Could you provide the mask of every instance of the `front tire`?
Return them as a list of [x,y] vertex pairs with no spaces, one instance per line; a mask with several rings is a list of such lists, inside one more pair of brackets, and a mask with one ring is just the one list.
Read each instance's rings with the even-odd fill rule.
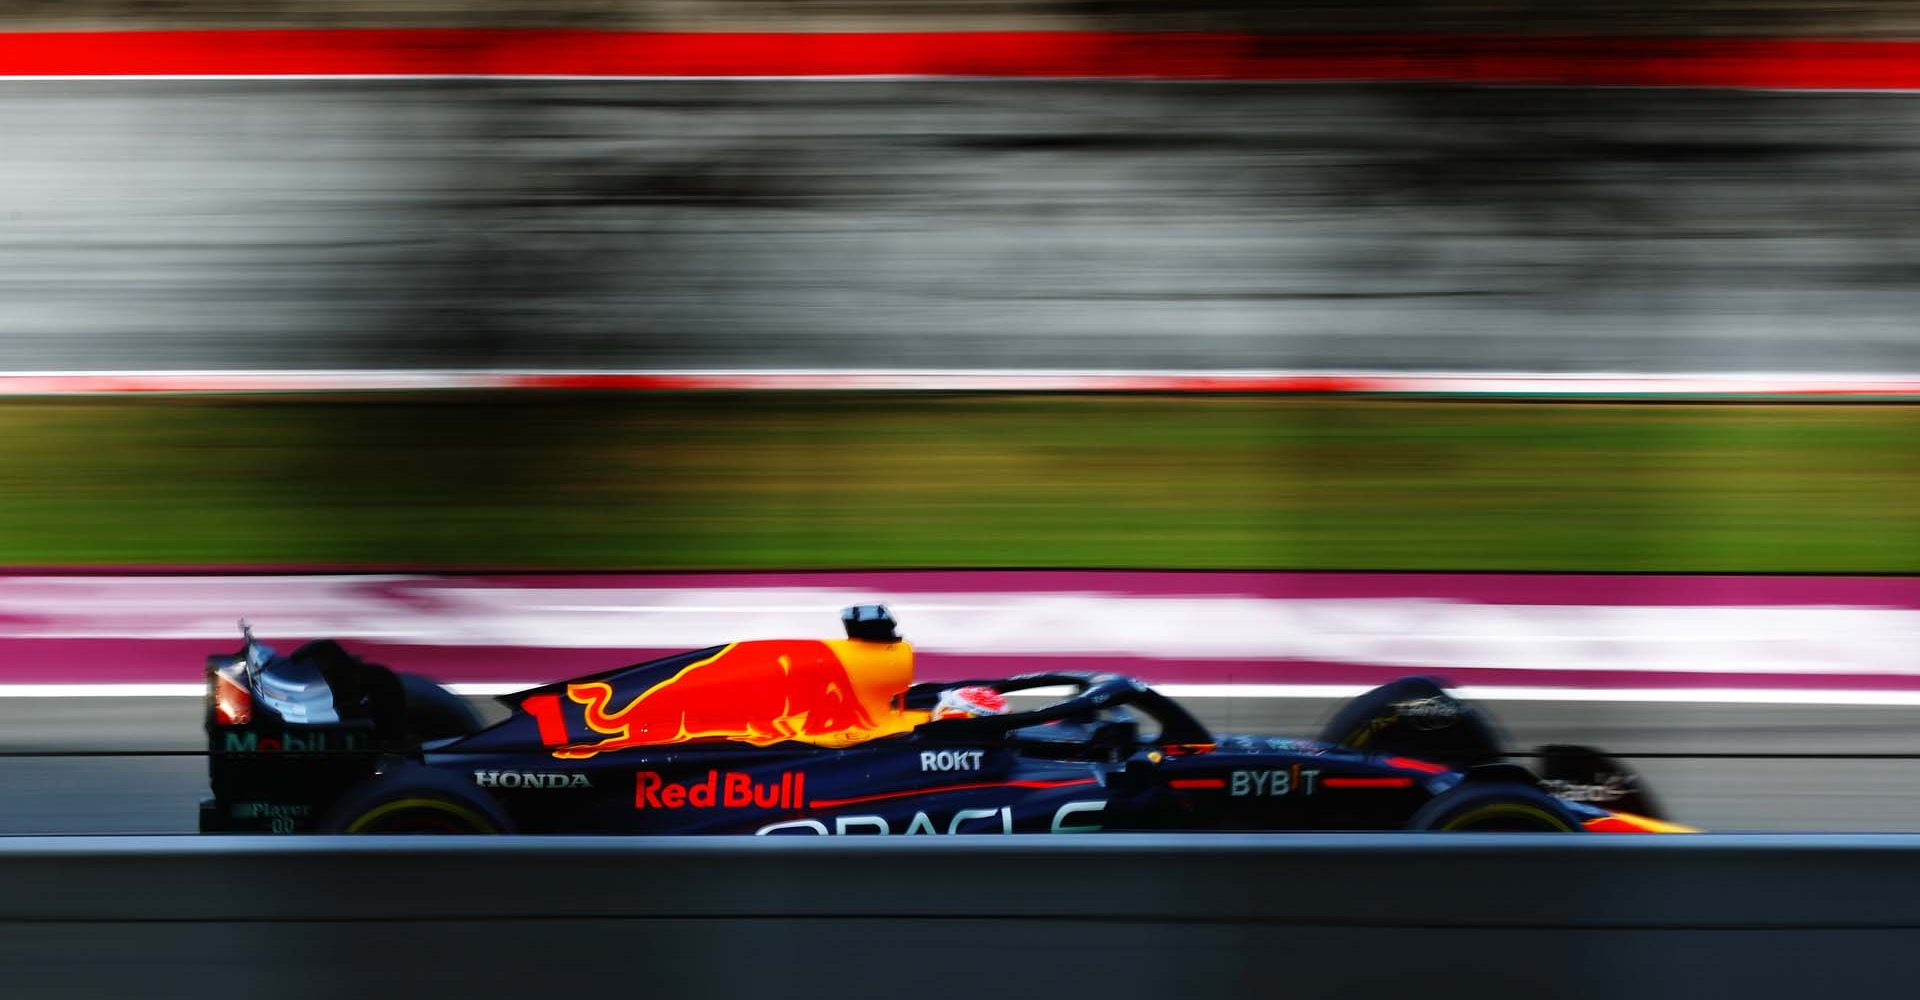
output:
[[1466,784],[1435,797],[1414,814],[1408,825],[1411,830],[1443,832],[1541,832],[1570,833],[1584,830],[1579,820],[1551,796],[1527,786],[1510,784]]
[[454,776],[417,765],[380,774],[336,803],[319,825],[323,832],[357,834],[494,834],[512,832],[510,820],[494,801]]

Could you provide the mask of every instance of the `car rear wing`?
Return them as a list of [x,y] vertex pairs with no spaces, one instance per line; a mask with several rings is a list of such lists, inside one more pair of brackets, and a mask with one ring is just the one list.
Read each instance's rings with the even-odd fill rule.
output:
[[404,693],[392,670],[355,659],[331,641],[309,642],[287,657],[257,640],[243,622],[241,649],[205,658],[205,726],[212,797],[201,804],[200,823],[203,832],[303,832],[314,828],[334,798],[373,774],[380,756],[405,752]]

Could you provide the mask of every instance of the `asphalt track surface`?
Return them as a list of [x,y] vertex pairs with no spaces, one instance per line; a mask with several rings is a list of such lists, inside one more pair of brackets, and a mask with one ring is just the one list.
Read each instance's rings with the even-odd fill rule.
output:
[[0,241],[0,370],[408,367],[815,368],[1211,368],[1585,371],[1920,371],[1919,213],[1920,100],[1911,95],[1323,85],[843,81],[182,81],[6,81],[0,91]]
[[[204,759],[196,756],[14,756],[92,751],[203,751],[200,702],[190,698],[14,698],[0,704],[0,796],[0,834],[79,834],[192,833],[197,802],[206,792]],[[1669,754],[1790,753],[1920,755],[1920,709],[1887,707],[1507,702],[1490,705],[1518,749],[1549,742],[1583,743],[1621,752]],[[1693,759],[1632,760],[1676,819],[1717,831],[1920,831],[1920,759]],[[1215,730],[1311,736],[1336,703],[1310,699],[1248,700],[1205,699],[1187,703]]]

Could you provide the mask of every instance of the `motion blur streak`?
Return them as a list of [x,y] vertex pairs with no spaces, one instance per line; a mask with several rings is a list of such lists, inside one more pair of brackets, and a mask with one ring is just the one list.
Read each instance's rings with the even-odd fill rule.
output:
[[0,370],[551,369],[631,371],[900,369],[1871,373],[1920,372],[1920,288],[1909,278],[1920,226],[1911,191],[1920,189],[1920,98],[1886,94],[1056,81],[144,81],[101,79],[0,86],[0,133],[33,138],[0,149]]
[[[9,684],[156,684],[189,680],[202,654],[226,646],[237,614],[284,636],[338,636],[380,661],[456,683],[541,683],[744,636],[800,635],[837,607],[882,598],[912,626],[922,679],[959,679],[1053,668],[1119,670],[1162,684],[1228,688],[1250,697],[1301,696],[1316,686],[1356,688],[1411,672],[1437,672],[1457,684],[1502,695],[1644,701],[1834,700],[1867,704],[1910,703],[1920,695],[1911,637],[1920,631],[1920,584],[1898,579],[1397,574],[923,572],[849,574],[453,576],[0,576],[0,681]],[[588,729],[611,738],[570,753],[676,741],[695,731],[753,742],[856,740],[888,731],[890,679],[910,676],[907,647],[783,640],[730,645],[647,693],[576,683],[566,693],[587,710]],[[752,678],[763,699],[715,698]]]
[[427,396],[6,400],[0,417],[0,566],[55,565],[359,568],[824,568],[1055,567],[1688,571],[1904,572],[1919,564],[1920,411],[1909,407],[1385,400],[1230,395],[653,394],[443,394]]
[[[1563,740],[1628,751],[1681,821],[1719,829],[1918,829],[1919,597],[1912,575],[1920,547],[1920,9],[1909,0],[1787,5],[1761,0],[1276,0],[67,0],[0,3],[0,492],[0,582],[0,695],[0,739],[4,752],[136,754],[0,760],[0,831],[188,830],[208,768],[198,698],[175,697],[243,613],[290,642],[329,632],[376,660],[490,692],[740,638],[816,635],[843,603],[894,603],[930,680],[1063,667],[1124,668],[1184,693],[1223,731],[1310,734],[1354,688],[1419,671],[1501,699],[1516,747]],[[656,717],[628,691],[581,690],[610,738],[643,721],[676,738],[695,714],[756,741],[799,730],[792,704],[720,705],[686,682]],[[1631,944],[1578,952],[1589,966],[1633,969]],[[1165,973],[1178,952],[1139,947],[1134,967]],[[1244,948],[1265,986],[1296,970]],[[1455,910],[1470,894],[1420,892],[1400,900]],[[938,969],[974,931],[939,937]],[[1621,896],[1548,893],[1576,909]],[[300,987],[297,966],[253,992]],[[682,579],[583,572],[683,569]]]
[[137,76],[249,76],[612,77],[641,78],[766,77],[1072,78],[1342,82],[1364,81],[1848,90],[1893,90],[1920,87],[1920,43],[1829,39],[1653,39],[1462,36],[1274,35],[1154,32],[664,33],[577,31],[427,29],[329,31],[111,32],[0,34],[0,77]]
[[1540,397],[1565,400],[1597,397],[1887,399],[1920,398],[1920,377],[1878,374],[1716,375],[1500,373],[1278,372],[1228,371],[1040,371],[1008,369],[976,371],[900,370],[563,372],[486,370],[442,371],[385,370],[218,372],[0,372],[0,396],[175,394],[227,394],[471,390],[477,389],[611,392],[758,391],[869,391],[1249,393]]

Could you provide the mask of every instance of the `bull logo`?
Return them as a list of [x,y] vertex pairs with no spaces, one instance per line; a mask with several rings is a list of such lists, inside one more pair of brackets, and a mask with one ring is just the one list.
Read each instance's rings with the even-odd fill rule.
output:
[[792,740],[826,742],[843,735],[848,743],[876,735],[874,718],[860,701],[847,668],[824,642],[782,642],[770,651],[768,643],[732,644],[615,707],[616,693],[611,684],[599,681],[569,684],[565,697],[583,707],[586,727],[607,738],[555,749],[555,758],[582,760],[610,750],[708,740],[735,740],[761,746]]

